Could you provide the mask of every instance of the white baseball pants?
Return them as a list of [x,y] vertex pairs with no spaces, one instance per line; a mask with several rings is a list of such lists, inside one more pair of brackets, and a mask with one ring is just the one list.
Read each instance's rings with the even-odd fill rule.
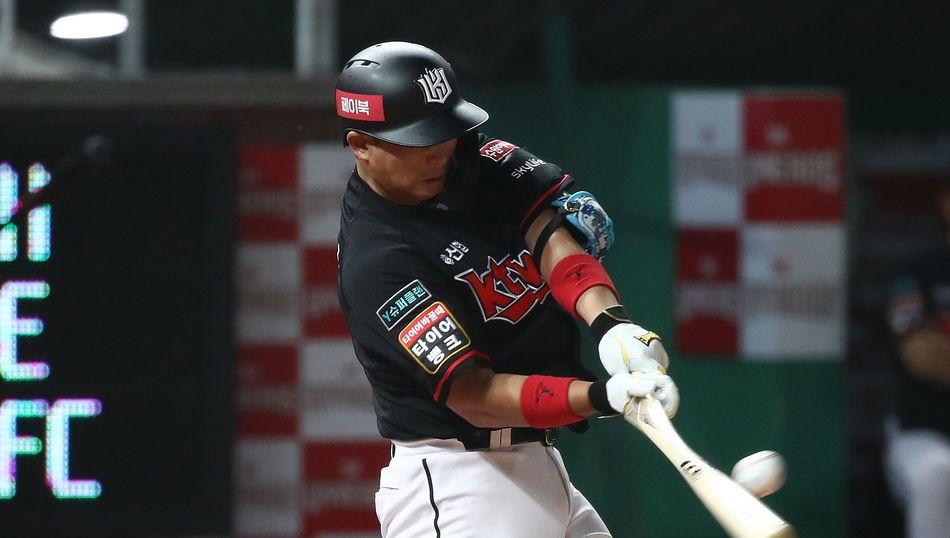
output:
[[950,439],[934,431],[925,430],[890,431],[885,449],[884,460],[887,476],[896,495],[905,507],[907,538],[946,538],[950,532]]
[[394,442],[394,458],[381,472],[380,487],[375,500],[383,538],[486,538],[602,538],[611,536],[603,521],[588,501],[571,483],[559,453],[555,448],[531,443],[484,451],[466,451],[458,440],[429,440],[414,442]]

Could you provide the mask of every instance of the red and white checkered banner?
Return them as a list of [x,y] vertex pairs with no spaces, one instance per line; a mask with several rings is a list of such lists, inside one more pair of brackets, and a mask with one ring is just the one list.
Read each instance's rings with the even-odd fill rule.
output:
[[237,536],[274,537],[355,538],[379,535],[373,502],[380,468],[389,461],[389,443],[379,439],[369,385],[355,356],[336,292],[336,243],[341,198],[354,161],[350,152],[336,143],[295,146],[246,146],[241,149],[238,219],[240,235],[237,258],[238,309],[235,315],[238,341],[234,529]]
[[685,92],[672,94],[673,219],[677,228],[677,257],[675,309],[678,353],[689,355],[737,356],[757,360],[836,358],[843,354],[845,327],[846,258],[843,216],[844,198],[844,100],[838,93],[759,92],[724,91],[708,92]]

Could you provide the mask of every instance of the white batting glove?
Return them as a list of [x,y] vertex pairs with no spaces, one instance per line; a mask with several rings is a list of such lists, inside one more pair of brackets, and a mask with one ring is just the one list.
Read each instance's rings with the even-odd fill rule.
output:
[[678,410],[680,396],[674,381],[665,373],[670,361],[658,335],[633,323],[621,304],[605,308],[591,323],[591,330],[598,340],[598,350],[601,361],[606,371],[612,375],[629,372],[634,376],[654,382],[653,397],[660,402],[668,417],[672,418]]
[[627,372],[621,372],[612,376],[606,383],[607,400],[612,408],[617,412],[622,414],[627,403],[633,398],[646,396],[653,393],[656,387],[656,380],[645,376],[633,375]]
[[677,412],[680,401],[680,397],[678,389],[675,383],[670,376],[663,374],[643,374],[644,379],[653,379],[656,386],[653,392],[653,396],[662,406],[668,418],[673,418]]
[[612,376],[606,383],[607,400],[612,408],[618,412],[623,413],[624,408],[631,398],[643,397],[649,394],[660,403],[669,418],[673,418],[677,412],[680,400],[678,389],[670,377],[664,374],[643,374],[639,372],[632,373],[622,372]]
[[601,339],[598,349],[601,360],[608,373],[615,374],[629,371],[636,376],[653,382],[655,387],[652,393],[654,397],[662,406],[668,417],[672,418],[677,412],[680,400],[678,389],[672,379],[666,374],[669,358],[657,334],[630,323],[621,323],[608,330]]
[[657,334],[631,323],[620,323],[609,329],[600,340],[598,350],[601,361],[606,371],[612,375],[621,372],[665,373],[670,360]]

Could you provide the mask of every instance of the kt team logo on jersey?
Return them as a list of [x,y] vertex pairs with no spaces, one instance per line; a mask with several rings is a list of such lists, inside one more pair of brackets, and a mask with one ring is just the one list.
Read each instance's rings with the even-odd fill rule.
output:
[[429,374],[435,374],[447,360],[470,345],[469,337],[442,302],[435,302],[422,312],[400,331],[399,341],[406,350]]
[[475,296],[485,321],[502,320],[515,324],[526,316],[536,305],[544,300],[551,291],[544,281],[527,250],[523,250],[514,258],[507,256],[498,262],[488,257],[488,270],[480,274],[471,269],[457,275],[453,278],[467,284]]

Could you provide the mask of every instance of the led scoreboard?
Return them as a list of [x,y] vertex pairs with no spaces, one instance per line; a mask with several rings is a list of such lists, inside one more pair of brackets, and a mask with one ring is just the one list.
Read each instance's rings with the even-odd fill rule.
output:
[[[233,351],[232,336],[233,187],[236,158],[229,131],[212,126],[120,125],[34,124],[0,126],[0,523],[0,536],[77,536],[227,533],[230,527]],[[111,143],[111,160],[91,173],[75,161],[82,143],[95,133]],[[11,215],[40,192],[47,198],[11,222]]]

